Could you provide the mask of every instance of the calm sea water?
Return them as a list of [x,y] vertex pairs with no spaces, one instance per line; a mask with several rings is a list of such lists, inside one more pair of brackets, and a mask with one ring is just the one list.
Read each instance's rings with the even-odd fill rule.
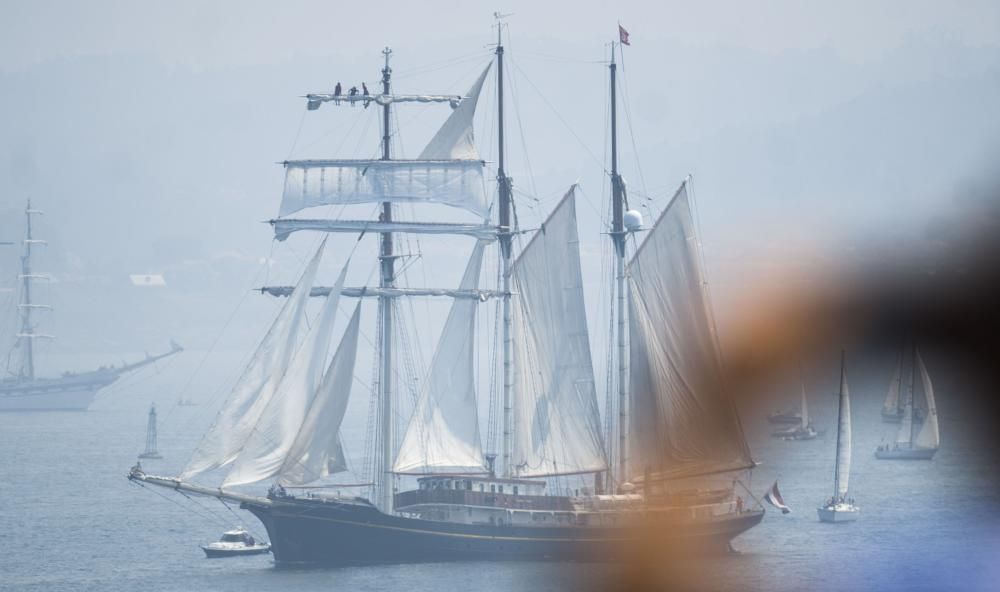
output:
[[[196,407],[176,407],[177,391],[189,369],[130,379],[100,395],[88,413],[0,413],[0,534],[4,543],[0,558],[0,590],[142,590],[146,592],[184,590],[427,590],[577,590],[588,584],[598,587],[622,568],[608,565],[476,563],[305,569],[276,569],[269,555],[229,560],[206,560],[197,545],[217,539],[223,530],[242,523],[261,535],[264,530],[251,515],[213,500],[189,499],[175,493],[145,489],[129,483],[124,476],[143,445],[148,404],[157,400],[161,420],[160,449],[166,458],[145,464],[149,471],[171,474],[180,469],[217,408],[195,387],[191,396],[207,400]],[[874,460],[872,452],[883,436],[891,437],[894,427],[880,422],[879,409],[892,361],[888,356],[864,363],[850,376],[854,407],[855,455],[852,489],[863,514],[857,524],[820,525],[814,509],[832,490],[836,373],[832,366],[826,380],[812,386],[812,411],[827,435],[811,442],[781,442],[765,436],[765,408],[745,417],[755,455],[763,464],[754,473],[751,488],[760,496],[777,478],[793,514],[768,513],[763,524],[735,541],[739,553],[688,566],[705,589],[812,590],[995,590],[1000,588],[1000,534],[991,443],[969,427],[976,411],[954,404],[947,394],[965,386],[933,357],[927,357],[938,388],[943,446],[934,461],[906,463]]]

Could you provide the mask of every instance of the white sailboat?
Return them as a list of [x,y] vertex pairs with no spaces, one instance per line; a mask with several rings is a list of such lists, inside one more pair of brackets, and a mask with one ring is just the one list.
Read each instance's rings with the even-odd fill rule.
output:
[[[908,390],[899,429],[895,441],[891,444],[880,445],[875,452],[876,458],[884,460],[890,459],[911,460],[931,460],[940,446],[940,437],[934,392],[929,374],[917,348],[913,347],[913,362]],[[914,395],[916,379],[915,375],[919,367],[921,382],[928,408],[926,419],[918,429],[915,417]]]
[[816,438],[818,434],[812,424],[812,420],[809,414],[807,395],[804,384],[802,384],[800,421],[798,425],[784,429],[775,431],[773,435],[784,440],[811,440]]
[[842,352],[841,378],[838,415],[838,427],[833,496],[817,509],[820,522],[846,522],[855,521],[860,509],[854,505],[854,500],[848,496],[852,448],[850,400],[846,376],[844,355]]

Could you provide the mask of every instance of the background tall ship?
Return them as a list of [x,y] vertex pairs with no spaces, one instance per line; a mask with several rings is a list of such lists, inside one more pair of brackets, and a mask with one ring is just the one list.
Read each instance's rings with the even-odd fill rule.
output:
[[[614,250],[611,367],[605,425],[599,411],[584,300],[574,186],[563,196],[539,229],[519,229],[505,160],[503,27],[499,26],[495,57],[464,96],[393,94],[387,47],[379,94],[310,94],[307,108],[373,106],[381,109],[381,146],[378,160],[287,160],[280,218],[272,221],[278,240],[300,231],[359,234],[358,245],[377,243],[378,286],[345,287],[348,265],[358,266],[359,246],[330,288],[314,285],[325,238],[295,286],[269,286],[261,291],[288,298],[186,468],[177,477],[150,476],[137,463],[128,476],[135,482],[238,501],[266,526],[276,562],[331,563],[489,559],[606,559],[627,552],[645,528],[684,546],[726,549],[732,539],[761,521],[764,508],[744,506],[738,476],[754,466],[736,412],[726,389],[686,182],[640,241],[641,215],[627,209],[626,189],[617,163],[615,59],[611,57],[611,218],[608,230]],[[364,301],[376,300],[370,422],[364,460],[370,483],[335,483],[348,466],[341,435],[354,376]],[[401,237],[416,234],[474,242],[459,286],[451,288],[400,286]],[[405,429],[393,429],[411,387],[405,298],[442,297],[453,299],[427,373],[419,383]],[[395,159],[392,152],[393,108],[415,102],[452,104],[452,113],[415,160]],[[497,158],[495,201],[487,188],[486,166],[473,140],[473,121],[480,94],[491,71],[495,77]],[[490,434],[500,433],[498,450],[483,449],[476,363],[480,351],[489,352]],[[376,220],[289,217],[305,207],[379,203]],[[402,218],[405,203],[424,215],[442,203],[474,217],[473,221],[445,222]],[[344,298],[359,298],[333,355],[329,358],[337,308]],[[496,306],[493,332],[477,333],[477,310]],[[486,251],[495,254],[495,285],[481,286]],[[240,487],[262,482],[273,483],[266,497],[244,493]],[[305,318],[309,296],[321,299],[321,309],[311,321]],[[358,496],[340,493],[358,486]]]
[[0,411],[61,410],[87,410],[100,390],[114,383],[123,375],[181,351],[180,346],[172,342],[170,351],[129,364],[103,366],[95,370],[83,372],[65,372],[56,377],[40,377],[36,375],[36,341],[54,339],[52,335],[39,332],[34,313],[50,311],[51,305],[37,302],[34,297],[35,283],[49,281],[49,275],[35,271],[32,265],[33,248],[46,242],[34,237],[32,229],[32,217],[43,213],[32,208],[29,200],[25,210],[25,232],[16,289],[16,297],[10,300],[14,315],[5,315],[5,319],[15,318],[11,337],[13,344],[6,357],[6,373],[0,381]]

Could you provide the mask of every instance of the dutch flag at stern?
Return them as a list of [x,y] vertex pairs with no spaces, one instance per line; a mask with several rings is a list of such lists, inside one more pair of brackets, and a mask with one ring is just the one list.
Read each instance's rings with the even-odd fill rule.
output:
[[779,491],[777,480],[763,498],[773,506],[781,510],[784,515],[791,512],[790,508],[785,503]]

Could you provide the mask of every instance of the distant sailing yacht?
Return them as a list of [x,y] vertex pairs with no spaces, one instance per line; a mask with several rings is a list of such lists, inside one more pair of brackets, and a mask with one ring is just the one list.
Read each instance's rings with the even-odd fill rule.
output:
[[32,295],[35,282],[48,281],[49,275],[32,270],[32,254],[34,246],[46,244],[44,240],[35,239],[32,232],[32,217],[43,213],[32,208],[29,199],[25,212],[25,234],[18,285],[17,313],[19,317],[18,328],[14,336],[14,343],[7,357],[6,375],[0,378],[0,411],[55,410],[86,410],[94,399],[98,391],[114,383],[124,374],[179,352],[182,348],[175,343],[171,343],[171,351],[155,356],[148,356],[139,362],[117,366],[105,366],[89,372],[64,372],[61,376],[50,378],[38,378],[35,371],[35,339],[54,339],[51,335],[40,333],[33,319],[34,312],[51,310],[51,305],[35,303]]
[[[899,429],[894,443],[880,445],[874,453],[877,459],[931,460],[940,446],[940,438],[935,397],[930,377],[918,350],[914,344],[913,349],[911,371]],[[921,381],[928,409],[926,419],[919,428],[914,420],[914,411],[915,375],[919,367]],[[901,372],[897,366],[897,375]]]
[[143,459],[162,459],[162,455],[158,452],[157,445],[157,417],[155,404],[152,404],[148,416],[146,442],[145,451],[137,457]]
[[806,394],[804,383],[802,384],[800,422],[799,425],[793,427],[775,431],[773,436],[786,440],[808,440],[815,439],[819,433],[813,427],[808,410],[807,394]]
[[838,412],[838,425],[834,483],[834,495],[821,507],[817,509],[820,522],[847,522],[856,520],[859,509],[854,503],[853,499],[848,497],[852,446],[850,401],[846,376],[845,356],[842,351],[841,377]]
[[[899,423],[903,420],[905,403],[901,402],[900,394],[902,391],[902,370],[903,360],[906,347],[901,348],[886,397],[881,413],[882,421],[889,423]],[[916,400],[911,400],[912,406],[909,420],[919,422],[924,420],[924,412],[917,404]]]
[[[138,464],[128,478],[173,489],[238,501],[265,524],[277,562],[327,563],[466,560],[527,560],[613,558],[627,554],[641,527],[656,526],[656,532],[687,547],[726,549],[733,538],[762,521],[763,509],[744,507],[732,474],[754,467],[734,406],[725,389],[690,201],[684,182],[628,260],[627,249],[642,218],[626,209],[625,185],[617,170],[615,59],[611,59],[612,217],[610,232],[615,248],[618,400],[617,463],[611,460],[598,409],[584,299],[574,185],[520,250],[513,240],[521,231],[512,210],[512,182],[505,169],[502,22],[494,58],[465,95],[394,95],[390,88],[389,49],[385,50],[381,95],[308,95],[308,108],[373,103],[382,109],[381,159],[288,161],[279,219],[272,222],[279,240],[298,230],[378,234],[379,286],[344,288],[345,266],[332,288],[313,285],[322,244],[294,287],[264,287],[262,291],[289,297],[185,471],[173,478],[146,474]],[[326,360],[338,298],[377,298],[373,441],[366,454],[371,463],[370,496],[348,496],[313,486],[304,494],[295,490],[347,469],[340,429],[352,385],[361,311],[360,301],[329,365]],[[404,310],[397,298],[442,296],[454,299],[402,438],[396,439],[391,418],[400,413],[395,377],[406,354],[392,334]],[[393,235],[399,233],[462,235],[476,239],[458,289],[398,286]],[[477,405],[475,351],[485,346],[477,335],[477,307],[498,299],[495,366],[502,439],[499,454],[483,450]],[[416,161],[392,159],[390,107],[411,102],[453,104],[453,111]],[[497,201],[490,205],[472,124],[479,95],[491,67],[497,74]],[[286,217],[308,206],[379,203],[379,220],[295,219]],[[410,203],[418,213],[430,203],[447,204],[476,215],[477,223],[405,220],[398,203]],[[479,288],[484,250],[489,243],[498,244],[498,285],[493,289]],[[303,310],[310,295],[325,299],[319,320],[307,329]],[[270,480],[274,484],[266,497],[242,494],[232,488]],[[229,469],[220,486],[201,486],[193,480],[221,467]],[[593,479],[576,489],[564,486],[568,479]]]

